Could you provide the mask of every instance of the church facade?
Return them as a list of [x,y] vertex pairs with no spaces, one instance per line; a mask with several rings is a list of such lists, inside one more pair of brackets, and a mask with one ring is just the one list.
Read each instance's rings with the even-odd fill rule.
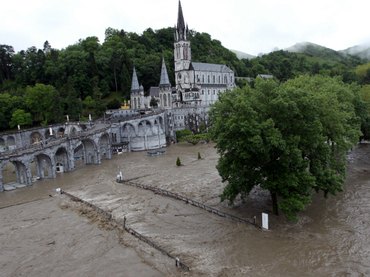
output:
[[159,86],[150,88],[150,92],[149,96],[144,96],[144,92],[138,81],[135,68],[133,72],[131,91],[131,108],[135,110],[151,108],[151,103],[155,100],[159,108],[166,109],[169,127],[172,135],[173,131],[189,128],[195,131],[199,131],[199,125],[203,124],[207,125],[208,113],[209,107],[218,100],[220,94],[228,90],[235,88],[235,79],[234,72],[228,66],[221,64],[216,64],[193,62],[191,52],[191,44],[189,38],[189,31],[188,27],[185,23],[181,3],[179,0],[177,24],[175,27],[174,56],[175,82],[174,87],[170,84],[164,58],[162,64],[160,82]]

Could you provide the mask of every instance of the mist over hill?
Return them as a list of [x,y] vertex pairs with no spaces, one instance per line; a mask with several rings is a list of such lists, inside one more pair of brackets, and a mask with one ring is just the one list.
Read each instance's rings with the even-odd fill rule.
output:
[[366,44],[360,45],[358,45],[351,47],[348,48],[344,50],[342,50],[339,52],[346,54],[357,56],[363,59],[370,60],[370,43]]
[[247,60],[255,58],[256,56],[249,54],[238,50],[228,49],[232,52],[235,53],[238,58],[241,59],[249,59]]
[[370,45],[359,45],[348,48],[344,50],[337,51],[314,43],[308,42],[299,42],[292,46],[285,49],[287,52],[302,53],[318,57],[330,58],[334,60],[339,61],[343,60],[343,58],[350,56],[358,57],[358,58],[366,60],[370,60]]

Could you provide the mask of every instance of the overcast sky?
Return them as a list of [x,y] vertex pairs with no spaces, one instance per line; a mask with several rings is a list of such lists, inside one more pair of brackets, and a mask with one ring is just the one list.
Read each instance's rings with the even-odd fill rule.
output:
[[[343,49],[360,44],[370,44],[370,0],[229,0],[225,1],[213,0],[181,0],[185,20],[189,27],[199,32],[207,32],[215,39],[220,40],[225,47],[256,55],[260,53],[270,52],[275,48],[283,49],[299,42],[307,41],[315,43],[337,50]],[[32,45],[42,49],[44,41],[48,40],[52,47],[60,49],[75,43],[81,38],[96,36],[103,42],[105,29],[111,27],[141,34],[147,28],[158,29],[173,26],[177,20],[178,0],[26,0],[10,0],[0,3],[1,14],[0,19],[0,44],[12,45],[16,51],[25,50]]]

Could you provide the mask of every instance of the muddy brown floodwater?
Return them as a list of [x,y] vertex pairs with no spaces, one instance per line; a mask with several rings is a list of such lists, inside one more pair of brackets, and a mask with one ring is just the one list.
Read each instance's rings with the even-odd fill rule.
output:
[[[38,181],[31,187],[0,194],[0,260],[1,276],[305,276],[370,276],[370,145],[360,145],[349,155],[347,178],[343,192],[325,200],[321,195],[315,195],[312,204],[300,215],[298,223],[289,223],[282,217],[270,216],[270,231],[262,231],[253,226],[234,222],[179,201],[137,188],[115,182],[115,177],[121,169],[126,180],[134,178],[136,183],[154,186],[178,193],[229,213],[245,218],[256,216],[260,222],[261,212],[271,210],[271,204],[267,193],[257,190],[252,193],[245,204],[239,203],[232,207],[220,202],[219,196],[224,186],[215,168],[218,156],[212,144],[192,146],[184,143],[170,146],[164,155],[149,158],[144,152],[122,154],[97,166],[85,166],[71,173],[59,175],[57,179]],[[191,272],[182,272],[174,267],[174,261],[128,234],[105,228],[79,212],[70,200],[55,193],[57,186],[112,213],[115,218],[122,219],[125,215],[127,225],[147,237],[190,266]],[[184,166],[175,166],[177,156]],[[197,160],[199,151],[203,159]]]

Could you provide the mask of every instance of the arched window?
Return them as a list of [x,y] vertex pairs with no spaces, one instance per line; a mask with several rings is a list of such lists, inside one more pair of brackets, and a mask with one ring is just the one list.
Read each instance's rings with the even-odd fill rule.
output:
[[210,83],[210,76],[208,74],[208,83]]
[[177,55],[177,59],[181,59],[180,54],[180,45],[177,45],[176,48]]
[[213,74],[213,84],[215,84],[215,76]]
[[227,84],[227,76],[225,74],[224,79],[224,84]]

